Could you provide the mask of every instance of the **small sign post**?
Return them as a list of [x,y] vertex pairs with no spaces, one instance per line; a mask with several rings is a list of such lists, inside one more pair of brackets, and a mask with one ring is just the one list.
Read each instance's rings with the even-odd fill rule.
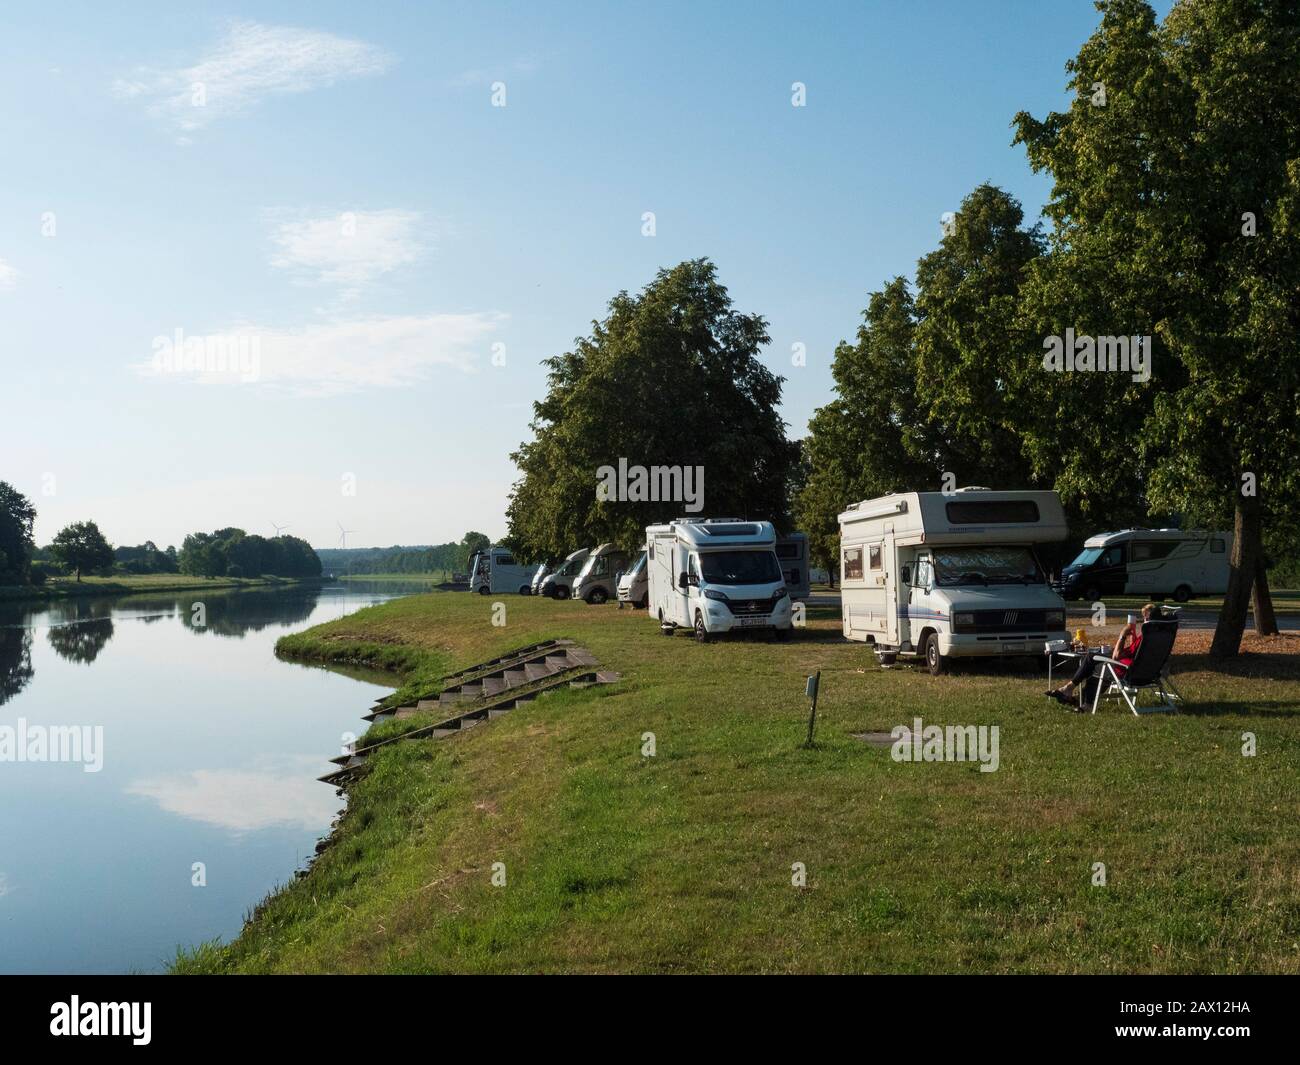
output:
[[818,693],[819,692],[820,670],[807,678],[806,687],[806,695],[812,700],[807,737],[804,747],[810,749],[813,745],[813,741]]

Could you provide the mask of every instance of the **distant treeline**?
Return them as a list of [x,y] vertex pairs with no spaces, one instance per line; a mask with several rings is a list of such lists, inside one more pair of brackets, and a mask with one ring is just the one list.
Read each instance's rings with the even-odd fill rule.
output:
[[322,562],[314,549],[306,541],[294,536],[284,535],[268,538],[229,526],[211,533],[193,533],[185,537],[177,560],[181,574],[211,577],[319,577],[322,572]]
[[395,545],[387,548],[347,548],[320,549],[319,553],[321,561],[326,570],[333,573],[460,574],[467,570],[469,557],[475,551],[488,546],[490,541],[486,535],[470,531],[458,543],[406,546]]

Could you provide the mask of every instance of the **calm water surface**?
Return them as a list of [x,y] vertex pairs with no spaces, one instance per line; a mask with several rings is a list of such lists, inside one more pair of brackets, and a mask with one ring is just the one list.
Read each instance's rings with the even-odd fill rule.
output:
[[[354,582],[320,587],[153,595],[44,604],[0,604],[0,735],[7,726],[15,737],[56,726],[102,726],[102,769],[88,773],[83,763],[0,761],[0,972],[158,972],[179,946],[237,934],[248,910],[305,863],[343,804],[333,789],[315,780],[340,750],[344,733],[362,731],[360,715],[387,690],[377,677],[285,663],[272,655],[277,637],[426,586]],[[207,886],[194,886],[194,863],[203,863]],[[203,603],[206,625],[196,626],[195,603]]]

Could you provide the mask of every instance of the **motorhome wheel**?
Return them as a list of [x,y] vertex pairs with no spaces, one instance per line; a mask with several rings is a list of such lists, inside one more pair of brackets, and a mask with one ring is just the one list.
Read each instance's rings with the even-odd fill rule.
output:
[[570,590],[567,586],[561,585],[555,589],[555,598],[565,600],[570,597]]
[[519,592],[520,595],[526,596],[532,594],[529,586],[525,585],[520,587]]
[[608,596],[606,592],[603,588],[595,588],[588,596],[586,600],[589,605],[597,605],[602,604],[607,601]]
[[486,595],[490,594],[490,589],[488,585],[485,584],[480,586],[478,590],[480,595]]
[[1101,589],[1095,584],[1091,584],[1084,589],[1083,598],[1090,602],[1098,602],[1101,598]]
[[936,676],[940,675],[945,671],[946,661],[940,650],[938,633],[930,633],[927,639],[925,647],[925,655],[927,667],[931,675]]
[[1185,603],[1189,601],[1192,596],[1192,589],[1186,585],[1180,585],[1174,592],[1174,600],[1180,603]]
[[694,631],[695,639],[700,643],[705,643],[709,641],[709,634],[704,622],[702,614],[697,611],[695,618]]

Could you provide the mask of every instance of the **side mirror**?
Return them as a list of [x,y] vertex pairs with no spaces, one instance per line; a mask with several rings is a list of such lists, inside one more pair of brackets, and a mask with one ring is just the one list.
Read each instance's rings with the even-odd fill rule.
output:
[[901,567],[900,578],[903,585],[911,585],[911,567],[909,563]]
[[678,585],[679,589],[684,590],[688,589],[688,575],[684,572],[678,575]]

